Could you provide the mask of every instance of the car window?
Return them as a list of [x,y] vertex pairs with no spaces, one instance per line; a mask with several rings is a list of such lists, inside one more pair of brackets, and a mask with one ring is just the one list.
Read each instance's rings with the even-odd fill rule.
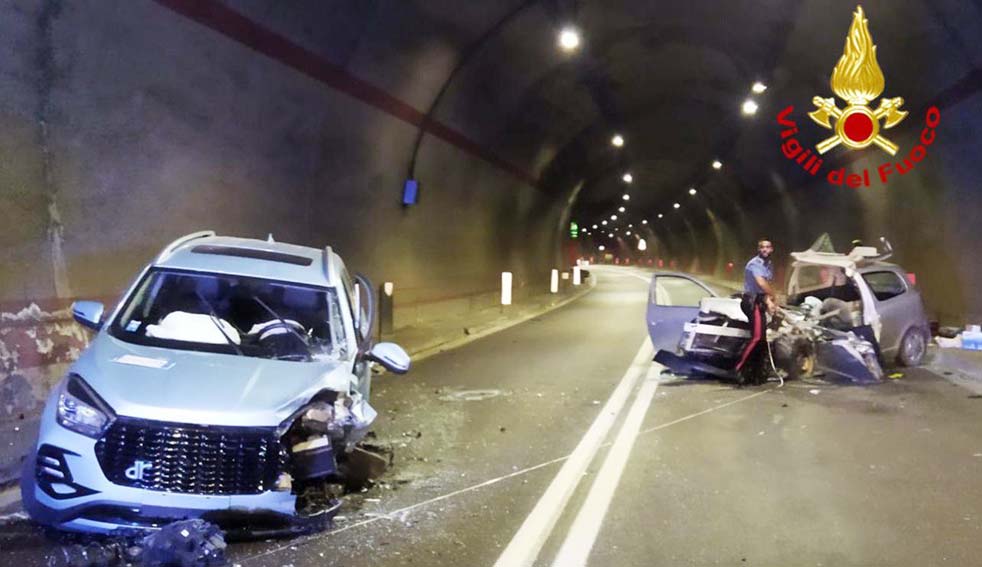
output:
[[364,318],[356,316],[355,310],[357,309],[362,311],[360,299],[356,294],[353,282],[346,268],[342,268],[341,273],[342,284],[348,299],[349,311],[353,325],[355,326],[355,335],[359,343],[364,338],[362,330],[355,322],[363,322]]
[[235,275],[156,269],[151,271],[137,287],[110,328],[110,333],[117,338],[132,343],[184,350],[194,350],[289,360],[311,360],[323,357],[344,357],[344,329],[339,316],[340,310],[334,289]]
[[678,276],[657,276],[650,287],[649,294],[649,301],[655,305],[662,306],[698,307],[702,298],[714,295],[701,285],[687,278]]
[[906,292],[907,288],[901,277],[897,274],[891,271],[882,271],[863,274],[864,279],[871,289],[877,300],[884,301],[900,295]]
[[827,288],[840,287],[848,285],[848,280],[842,268],[831,266],[804,265],[799,268],[797,274],[797,291],[804,292]]

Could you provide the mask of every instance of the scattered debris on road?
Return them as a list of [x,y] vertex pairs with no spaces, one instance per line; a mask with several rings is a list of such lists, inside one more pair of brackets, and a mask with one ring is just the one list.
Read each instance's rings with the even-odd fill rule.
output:
[[227,546],[223,532],[215,525],[199,519],[174,522],[149,535],[136,535],[67,546],[60,550],[60,557],[52,557],[47,564],[68,567],[83,567],[137,565],[148,567],[168,567],[172,566],[207,567],[226,565],[225,550]]

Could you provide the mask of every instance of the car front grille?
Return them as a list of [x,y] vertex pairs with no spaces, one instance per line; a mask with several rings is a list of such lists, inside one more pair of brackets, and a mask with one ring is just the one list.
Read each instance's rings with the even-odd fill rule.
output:
[[165,492],[211,495],[257,494],[271,489],[285,462],[285,455],[273,428],[231,427],[213,427],[143,420],[121,417],[116,419],[96,445],[96,456],[106,477],[115,484]]

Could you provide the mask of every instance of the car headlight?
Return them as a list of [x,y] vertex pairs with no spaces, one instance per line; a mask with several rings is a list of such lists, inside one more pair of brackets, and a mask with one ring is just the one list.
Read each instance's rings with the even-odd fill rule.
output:
[[112,410],[78,374],[71,374],[65,387],[59,396],[56,415],[58,423],[67,429],[92,438],[100,437],[114,417]]

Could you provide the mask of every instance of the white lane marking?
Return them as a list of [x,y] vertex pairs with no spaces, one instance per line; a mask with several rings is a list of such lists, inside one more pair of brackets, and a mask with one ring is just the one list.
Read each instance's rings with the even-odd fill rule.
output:
[[651,277],[644,277],[636,273],[631,272],[626,275],[632,276],[641,280],[649,284],[651,283]]
[[759,396],[765,394],[775,388],[769,388],[764,390],[724,403],[706,409],[677,419],[666,423],[643,430],[640,434],[644,434],[656,431],[718,410]]
[[495,563],[495,567],[524,567],[531,566],[566,506],[576,487],[616,420],[640,377],[651,364],[653,350],[650,340],[645,338],[630,366],[599,414],[556,476],[504,551]]
[[[245,563],[261,557],[265,557],[286,550],[291,549],[359,527],[372,524],[385,519],[395,519],[413,510],[507,480],[516,477],[521,476],[542,468],[568,460],[573,455],[568,455],[535,465],[455,491],[413,504],[393,511],[385,515],[372,517],[328,532],[294,539],[283,545],[271,548],[258,554],[244,557],[240,563]],[[774,388],[765,390],[691,414],[664,424],[641,431],[641,435],[665,428],[715,411],[734,404],[754,398],[768,392]],[[600,447],[608,447],[611,443],[605,443]]]
[[661,365],[652,365],[603,464],[596,476],[588,494],[577,515],[553,563],[553,567],[578,567],[585,566],[626,465],[644,419],[659,384],[659,379],[662,369]]

